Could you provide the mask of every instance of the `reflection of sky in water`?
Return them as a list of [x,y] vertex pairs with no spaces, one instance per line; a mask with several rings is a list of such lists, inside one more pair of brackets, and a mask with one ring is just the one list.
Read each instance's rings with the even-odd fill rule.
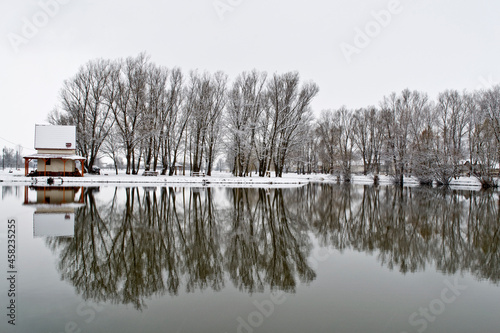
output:
[[[419,327],[410,325],[409,316],[440,296],[446,280],[453,282],[456,278],[468,288],[429,325],[428,332],[446,332],[495,331],[499,323],[496,313],[500,291],[496,283],[500,276],[498,261],[498,196],[489,192],[445,191],[438,189],[413,188],[402,192],[391,187],[354,187],[317,185],[293,189],[161,189],[101,187],[98,191],[85,190],[83,207],[74,206],[75,216],[74,237],[33,237],[34,213],[40,210],[61,210],[60,205],[23,205],[24,187],[2,187],[0,217],[5,221],[10,215],[18,219],[19,312],[17,332],[63,332],[66,326],[85,332],[145,331],[150,332],[234,332],[258,317],[258,304],[270,304],[271,295],[285,289],[283,303],[273,305],[272,315],[262,317],[262,324],[250,328],[257,332],[392,332],[416,332]],[[0,231],[2,251],[0,266],[6,273],[5,232],[4,226]],[[0,325],[2,333],[8,329],[5,319]],[[30,191],[29,199],[37,201],[36,192]],[[8,297],[1,295],[2,304]]]

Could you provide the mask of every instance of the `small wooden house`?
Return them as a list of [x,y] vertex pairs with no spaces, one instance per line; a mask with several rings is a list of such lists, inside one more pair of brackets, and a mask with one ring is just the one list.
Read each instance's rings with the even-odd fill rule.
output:
[[[76,126],[35,125],[35,132],[34,148],[37,150],[37,154],[29,155],[24,157],[25,163],[25,176],[72,176],[83,177],[84,173],[84,166],[85,158],[81,156],[76,155]],[[37,160],[37,169],[29,174],[29,162],[32,160]]]

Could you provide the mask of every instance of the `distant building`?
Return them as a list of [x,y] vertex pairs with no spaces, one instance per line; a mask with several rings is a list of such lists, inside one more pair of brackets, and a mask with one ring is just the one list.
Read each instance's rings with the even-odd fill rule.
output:
[[[85,158],[81,156],[76,155],[76,126],[39,125],[35,125],[35,138],[34,147],[37,151],[37,154],[29,155],[24,157],[25,163],[25,176],[70,176],[83,177],[84,173],[84,166]],[[29,162],[32,160],[37,160],[37,169],[29,173]],[[78,170],[78,163],[80,167]]]

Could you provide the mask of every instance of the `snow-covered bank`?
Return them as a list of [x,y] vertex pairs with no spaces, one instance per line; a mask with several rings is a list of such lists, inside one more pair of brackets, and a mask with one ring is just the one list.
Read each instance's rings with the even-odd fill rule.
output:
[[[308,175],[299,175],[292,173],[284,174],[282,178],[278,177],[259,177],[255,174],[251,177],[236,177],[229,173],[221,172],[214,172],[212,176],[199,177],[183,176],[168,176],[164,175],[152,176],[142,176],[142,172],[136,175],[127,175],[121,171],[117,176],[113,170],[102,170],[101,175],[92,175],[88,174],[83,177],[55,177],[55,185],[90,186],[99,184],[145,186],[161,186],[165,185],[172,186],[217,186],[240,187],[287,187],[302,186],[309,183],[336,183],[338,178],[331,175],[318,174]],[[7,170],[0,170],[0,184],[33,185],[46,185],[48,177],[39,177],[33,178],[24,176],[24,170],[14,170],[10,172]],[[475,177],[462,177],[452,180],[451,187],[458,189],[462,188],[467,189],[481,189],[481,184]],[[374,183],[373,175],[353,175],[351,181],[354,184],[363,184],[370,185]],[[379,185],[392,185],[392,178],[389,176],[379,175]],[[405,186],[419,186],[418,180],[413,177],[405,177],[404,182]]]
[[[305,185],[313,179],[319,181],[321,177],[311,176],[299,176],[290,174],[282,178],[276,177],[259,177],[255,175],[252,177],[235,177],[229,173],[216,172],[211,176],[200,177],[184,176],[168,176],[164,175],[152,176],[142,176],[142,172],[136,175],[127,175],[123,173],[117,174],[103,170],[100,175],[92,175],[88,174],[83,177],[53,177],[54,185],[90,186],[98,184],[121,185],[148,186],[146,185],[159,186],[165,185],[172,186],[198,186],[202,185],[206,186],[211,185],[236,187],[247,186],[284,187]],[[14,170],[12,173],[5,171],[0,171],[0,182],[7,184],[17,184],[42,185],[47,184],[48,177],[25,177],[23,172]]]
[[[450,188],[457,189],[461,188],[468,189],[475,188],[480,189],[481,185],[480,181],[474,177],[461,177],[452,180],[450,184]],[[351,182],[357,184],[374,184],[373,175],[353,175]],[[414,177],[405,177],[404,182],[405,186],[420,186],[418,179]],[[379,175],[379,184],[384,185],[389,185],[393,183],[392,177],[384,175]]]

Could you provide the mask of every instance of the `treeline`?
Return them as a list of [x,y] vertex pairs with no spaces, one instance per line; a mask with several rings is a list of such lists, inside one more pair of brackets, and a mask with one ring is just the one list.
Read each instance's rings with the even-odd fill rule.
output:
[[422,184],[429,184],[435,181],[441,184],[449,184],[453,178],[465,174],[476,176],[485,187],[496,185],[494,177],[498,175],[498,164],[500,160],[500,85],[490,89],[471,93],[448,90],[439,94],[436,101],[431,101],[426,93],[407,90],[384,97],[379,107],[371,107],[354,110],[341,109],[324,111],[316,123],[316,143],[319,160],[328,172],[336,172],[348,180],[352,171],[352,162],[356,160],[362,161],[364,174],[372,173],[376,175],[383,172],[393,175],[395,183],[403,184],[404,176],[416,176]]
[[2,152],[0,156],[0,167],[2,167],[2,169],[9,168],[19,168],[24,166],[24,162],[22,156],[23,156],[22,151],[23,151],[22,147],[18,146],[15,149],[4,146],[2,150]]
[[223,72],[210,73],[193,71],[186,75],[178,68],[169,69],[152,63],[146,54],[121,60],[94,60],[84,65],[74,77],[66,81],[61,91],[61,105],[49,114],[49,123],[77,125],[77,152],[86,158],[86,167],[91,168],[100,156],[108,156],[114,161],[116,170],[122,158],[126,159],[126,172],[136,174],[141,167],[173,175],[176,170],[211,173],[217,160],[224,160],[235,176],[247,176],[253,171],[264,177],[268,171],[275,171],[277,176],[289,171],[304,173],[320,172],[334,174],[349,182],[354,165],[362,165],[362,173],[377,175],[382,172],[393,176],[396,183],[402,184],[405,176],[416,176],[423,183],[439,182],[447,185],[453,178],[465,173],[476,176],[486,186],[494,185],[500,159],[500,86],[474,92],[444,91],[433,101],[423,92],[406,90],[383,97],[379,105],[353,110],[345,108],[323,111],[316,120],[309,105],[320,89],[312,82],[301,83],[297,72],[270,75],[260,71],[243,72],[230,82]]
[[122,155],[126,158],[126,174],[136,174],[143,164],[147,171],[161,169],[163,174],[173,175],[177,164],[194,172],[204,171],[210,176],[217,157],[224,153],[235,174],[246,175],[256,166],[260,175],[273,168],[280,177],[288,160],[299,143],[307,124],[312,120],[310,102],[319,90],[314,83],[301,84],[298,73],[273,74],[271,78],[265,73],[256,71],[241,73],[230,87],[227,75],[222,72],[211,73],[192,71],[186,77],[179,68],[169,69],[153,64],[144,53],[136,57],[123,60],[93,60],[81,68],[76,76],[66,81],[61,91],[61,107],[50,112],[49,123],[64,125],[77,125],[77,152],[86,158],[86,167],[90,169],[101,154],[113,159],[116,166]]

